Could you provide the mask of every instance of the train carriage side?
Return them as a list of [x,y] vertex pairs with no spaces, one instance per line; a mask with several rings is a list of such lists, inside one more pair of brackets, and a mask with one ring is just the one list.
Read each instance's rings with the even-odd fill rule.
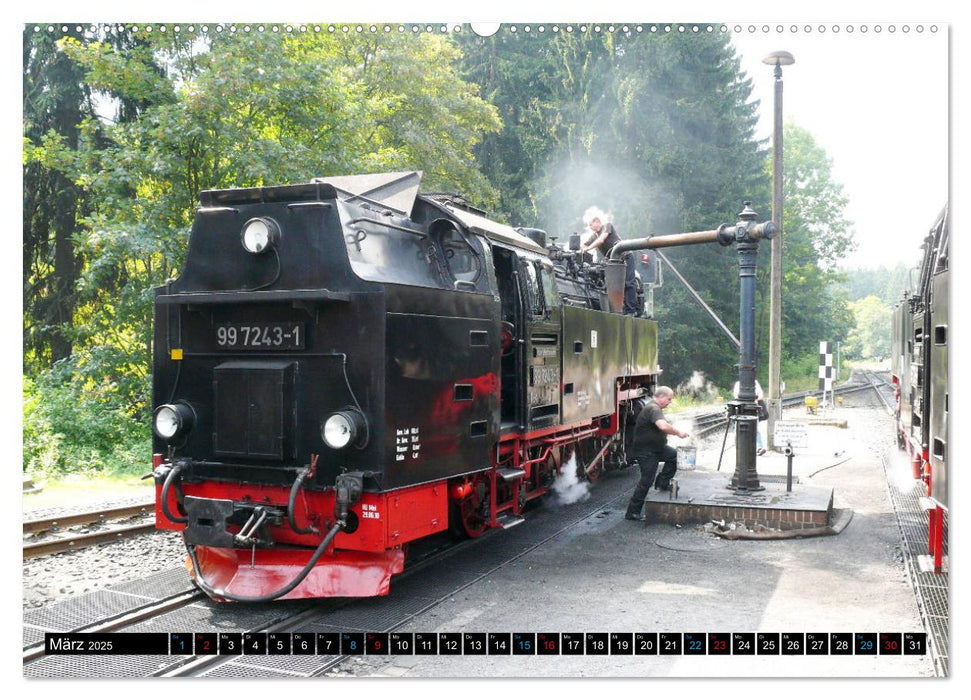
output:
[[948,416],[949,408],[948,385],[948,299],[949,273],[946,268],[935,275],[933,286],[933,296],[931,313],[932,325],[932,344],[930,350],[930,362],[934,369],[931,375],[930,392],[929,455],[931,476],[930,495],[944,506],[948,507],[948,482],[947,477],[948,455]]
[[893,312],[892,343],[892,376],[898,398],[896,433],[899,447],[909,453],[914,478],[923,480],[928,498],[921,501],[928,514],[928,548],[930,556],[920,560],[921,567],[939,573],[943,571],[947,529],[946,516],[949,505],[948,480],[948,427],[949,405],[948,370],[948,310],[949,276],[948,253],[949,226],[948,207],[946,206],[925,239],[919,279],[914,290],[908,292],[904,302]]
[[904,450],[906,437],[910,434],[911,412],[910,380],[911,314],[909,302],[904,299],[892,312],[892,336],[891,343],[892,363],[891,372],[896,401],[895,416],[895,431],[898,447]]
[[934,271],[931,285],[929,351],[930,378],[929,385],[930,419],[928,423],[928,455],[931,475],[930,496],[947,509],[949,501],[947,472],[948,464],[948,421],[949,407],[948,384],[948,314],[949,296],[948,231],[949,222],[946,211],[936,227],[936,237],[937,241]]

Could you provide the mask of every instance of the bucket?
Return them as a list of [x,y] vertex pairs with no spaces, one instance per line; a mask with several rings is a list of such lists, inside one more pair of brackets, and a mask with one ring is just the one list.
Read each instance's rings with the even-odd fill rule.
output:
[[697,446],[690,445],[688,446],[678,446],[677,450],[678,470],[692,470],[696,469]]

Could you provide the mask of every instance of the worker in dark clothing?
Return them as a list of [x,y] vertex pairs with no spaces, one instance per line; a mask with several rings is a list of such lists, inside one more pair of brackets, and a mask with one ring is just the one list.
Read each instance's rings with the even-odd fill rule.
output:
[[[670,482],[677,470],[677,450],[667,444],[667,435],[674,435],[681,438],[689,437],[687,433],[676,428],[665,419],[663,411],[673,400],[674,392],[670,387],[658,386],[636,419],[632,451],[634,460],[638,463],[641,473],[641,478],[635,489],[628,506],[625,519],[641,521],[647,519],[641,513],[645,499],[652,484],[658,490],[671,490]],[[661,473],[655,478],[660,461],[664,463]]]
[[[595,207],[591,207],[584,213],[584,221],[594,235],[593,239],[581,246],[581,252],[599,249],[603,257],[609,257],[611,249],[621,241],[613,224],[609,222],[608,216]],[[637,308],[637,302],[634,253],[628,252],[623,255],[622,259],[626,266],[623,314],[628,315],[639,315],[641,310]]]

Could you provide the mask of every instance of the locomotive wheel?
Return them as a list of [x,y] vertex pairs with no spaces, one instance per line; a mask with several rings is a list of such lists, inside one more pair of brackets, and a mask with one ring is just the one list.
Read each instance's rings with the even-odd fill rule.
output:
[[483,534],[488,526],[487,508],[489,500],[488,495],[488,482],[483,476],[479,475],[473,478],[471,491],[459,501],[453,503],[451,509],[451,529],[456,535],[476,538]]

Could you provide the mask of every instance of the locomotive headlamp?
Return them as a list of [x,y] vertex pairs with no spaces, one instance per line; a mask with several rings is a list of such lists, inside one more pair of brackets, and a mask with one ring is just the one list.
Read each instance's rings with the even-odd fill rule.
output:
[[167,442],[171,442],[188,432],[192,428],[195,417],[193,409],[186,402],[178,402],[174,404],[167,404],[160,406],[155,410],[153,424],[156,435]]
[[242,243],[247,252],[254,254],[259,254],[279,244],[281,233],[279,226],[273,219],[266,217],[258,217],[247,221],[242,230]]
[[324,441],[331,449],[340,450],[356,443],[361,436],[365,435],[366,423],[364,416],[358,411],[354,409],[346,409],[331,414],[322,424],[321,434]]

